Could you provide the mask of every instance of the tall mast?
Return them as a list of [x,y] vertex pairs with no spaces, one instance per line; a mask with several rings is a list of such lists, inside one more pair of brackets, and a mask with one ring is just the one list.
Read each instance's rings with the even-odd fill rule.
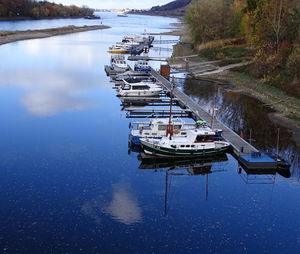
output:
[[170,92],[170,107],[169,118],[169,122],[167,127],[167,131],[166,135],[168,136],[170,133],[170,140],[173,133],[172,117],[172,113],[173,97],[173,92],[174,86],[172,82],[172,86]]

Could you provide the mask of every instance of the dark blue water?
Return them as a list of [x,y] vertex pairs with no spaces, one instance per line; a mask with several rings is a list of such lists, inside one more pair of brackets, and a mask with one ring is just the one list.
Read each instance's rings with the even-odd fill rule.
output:
[[[136,153],[128,153],[128,125],[130,121],[120,109],[120,100],[116,97],[110,81],[104,72],[104,65],[109,63],[110,56],[105,52],[111,44],[121,39],[124,33],[143,32],[145,23],[150,25],[149,32],[158,32],[176,20],[162,17],[143,17],[139,23],[124,25],[112,20],[113,29],[81,33],[43,39],[18,42],[0,46],[0,202],[0,253],[7,253],[259,253],[298,253],[300,245],[300,222],[299,183],[293,178],[286,179],[278,174],[255,175],[240,171],[237,162],[229,155],[218,162],[211,161],[171,164],[156,165],[139,161]],[[169,51],[162,51],[163,56],[169,56]]]

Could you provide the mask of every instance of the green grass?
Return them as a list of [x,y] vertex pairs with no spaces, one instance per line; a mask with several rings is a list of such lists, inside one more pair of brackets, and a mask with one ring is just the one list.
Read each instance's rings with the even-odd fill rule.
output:
[[221,60],[226,59],[231,58],[229,59],[236,58],[241,58],[246,57],[250,55],[249,48],[244,46],[239,47],[233,46],[235,47],[225,47],[209,49],[202,50],[200,53],[200,56],[210,60],[216,60],[214,59]]
[[290,114],[286,115],[286,117],[292,120],[299,121],[300,123],[300,117],[294,114]]

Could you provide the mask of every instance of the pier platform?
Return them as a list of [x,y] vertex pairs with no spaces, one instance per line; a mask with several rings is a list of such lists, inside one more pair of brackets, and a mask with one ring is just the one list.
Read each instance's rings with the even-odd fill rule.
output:
[[[233,154],[239,162],[248,168],[265,169],[276,168],[278,162],[273,158],[267,155],[260,154],[258,150],[228,127],[216,119],[214,119],[212,128],[219,129],[223,130],[222,134],[222,138],[226,141],[230,143],[232,148]],[[171,82],[162,76],[152,68],[151,71],[152,76],[158,80],[163,86],[167,91],[172,91],[173,96],[178,100],[178,103],[181,108],[190,110],[192,118],[196,121],[199,120],[203,120],[210,124],[212,116],[208,113],[198,104],[194,101],[187,95],[174,86]]]

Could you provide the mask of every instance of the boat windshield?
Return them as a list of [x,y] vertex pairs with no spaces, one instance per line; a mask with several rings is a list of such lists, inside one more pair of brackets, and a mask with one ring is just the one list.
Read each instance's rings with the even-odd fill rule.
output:
[[133,85],[132,90],[148,90],[151,88],[147,85],[139,85],[138,86],[134,86]]
[[127,84],[123,84],[121,87],[122,90],[130,90],[131,88],[131,86]]
[[139,83],[142,81],[140,79],[134,78],[129,78],[124,80],[127,82],[130,83]]

